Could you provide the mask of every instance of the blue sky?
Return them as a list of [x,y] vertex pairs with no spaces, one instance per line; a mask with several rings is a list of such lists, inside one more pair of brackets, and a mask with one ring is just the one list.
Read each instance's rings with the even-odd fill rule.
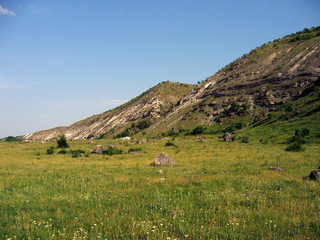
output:
[[77,121],[108,110],[131,99],[160,82],[169,80],[175,82],[196,83],[212,75],[222,67],[256,47],[273,40],[303,29],[320,25],[320,1],[316,0],[232,0],[221,1],[213,0],[96,0],[91,1],[7,0],[0,0],[0,138],[11,135],[15,136],[63,125],[69,125]]

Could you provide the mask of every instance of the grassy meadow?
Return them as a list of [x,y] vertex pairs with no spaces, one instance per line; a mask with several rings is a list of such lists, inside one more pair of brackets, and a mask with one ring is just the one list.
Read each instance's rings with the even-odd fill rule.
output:
[[[285,144],[262,144],[258,142],[241,143],[237,142],[224,142],[212,136],[199,139],[191,137],[178,137],[174,142],[175,146],[165,147],[166,140],[150,139],[145,145],[126,144],[117,140],[95,140],[95,144],[89,144],[89,141],[69,141],[70,149],[84,149],[88,155],[75,158],[70,154],[58,154],[59,148],[51,155],[46,154],[46,149],[50,146],[56,146],[56,142],[37,143],[0,142],[0,239],[320,239],[320,182],[303,179],[320,165],[320,144],[307,144],[304,152],[285,152]],[[111,156],[90,154],[96,144],[114,144],[125,153]],[[175,167],[156,167],[149,165],[161,151],[171,156],[177,161]],[[127,154],[128,150],[136,147],[142,148],[145,153],[135,154]],[[284,172],[268,170],[271,166],[285,168]],[[156,173],[160,169],[164,170],[163,174]]]

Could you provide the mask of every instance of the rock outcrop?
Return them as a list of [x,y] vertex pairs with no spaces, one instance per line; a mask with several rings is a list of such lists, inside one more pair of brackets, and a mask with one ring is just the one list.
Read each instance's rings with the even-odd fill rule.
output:
[[175,164],[175,160],[171,157],[164,153],[161,153],[161,154],[157,156],[154,160],[154,166],[174,166]]

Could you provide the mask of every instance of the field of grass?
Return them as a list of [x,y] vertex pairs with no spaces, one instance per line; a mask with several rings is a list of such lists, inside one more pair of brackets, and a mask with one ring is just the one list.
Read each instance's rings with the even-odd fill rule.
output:
[[[223,142],[212,136],[198,140],[194,137],[179,137],[173,143],[177,146],[165,147],[166,140],[149,140],[147,144],[138,145],[132,144],[128,145],[116,140],[96,140],[94,145],[86,141],[69,141],[70,149],[83,149],[90,155],[74,158],[69,154],[59,154],[57,149],[53,155],[46,155],[47,146],[56,146],[55,142],[39,143],[0,143],[0,239],[320,239],[320,182],[302,179],[312,171],[320,166],[320,144],[305,145],[305,152],[286,152],[283,144],[262,144],[258,142],[241,143],[235,142]],[[141,148],[146,153],[113,155],[114,156],[90,154],[96,144],[114,144],[125,153],[131,148]],[[162,151],[175,158],[176,163],[175,167],[154,167],[149,164]],[[271,166],[285,168],[284,172],[268,170]],[[163,175],[156,172],[160,169],[164,170]]]

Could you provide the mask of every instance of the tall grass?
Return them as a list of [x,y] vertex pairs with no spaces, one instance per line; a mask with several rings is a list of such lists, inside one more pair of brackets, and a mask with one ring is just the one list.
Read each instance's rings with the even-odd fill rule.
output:
[[[303,180],[303,176],[307,176],[310,171],[318,167],[320,149],[318,145],[306,145],[306,152],[285,152],[285,145],[249,143],[247,144],[222,142],[212,139],[197,141],[193,138],[178,138],[174,141],[178,148],[165,148],[165,142],[160,140],[150,140],[147,144],[126,146],[115,140],[99,140],[97,144],[114,144],[125,152],[134,147],[142,148],[145,154],[126,154],[110,156],[102,155],[74,158],[68,154],[60,154],[46,155],[46,149],[51,143],[41,144],[0,143],[0,233],[1,239],[195,239],[318,239],[320,232],[320,187],[319,182]],[[157,174],[158,168],[149,165],[160,152],[164,152],[176,159],[176,167],[163,167],[164,174]],[[93,151],[93,146],[84,141],[70,142],[70,149],[82,149],[88,152]],[[284,172],[269,171],[270,165],[286,168]],[[160,178],[165,178],[166,182],[161,182]]]

